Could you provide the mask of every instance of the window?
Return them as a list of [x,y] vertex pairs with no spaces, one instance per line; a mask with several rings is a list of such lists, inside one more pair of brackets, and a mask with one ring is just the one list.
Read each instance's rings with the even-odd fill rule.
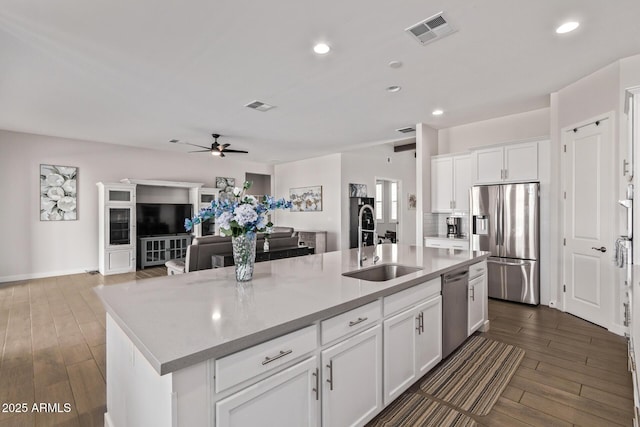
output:
[[376,182],[375,208],[376,214],[376,220],[381,222],[384,220],[383,209],[383,182]]
[[397,195],[398,191],[398,186],[397,182],[391,182],[390,185],[390,221],[398,221],[398,199]]

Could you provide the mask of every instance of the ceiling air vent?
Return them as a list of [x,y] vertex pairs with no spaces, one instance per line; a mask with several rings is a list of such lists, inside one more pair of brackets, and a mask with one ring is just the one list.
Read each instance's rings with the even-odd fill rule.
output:
[[250,103],[245,105],[245,107],[260,111],[265,112],[273,108],[275,108],[275,106],[270,105],[260,101],[255,100]]
[[413,127],[409,126],[408,127],[400,128],[395,130],[397,131],[404,134],[412,133],[416,131],[417,130]]
[[441,12],[420,22],[404,30],[408,33],[408,34],[418,41],[421,45],[425,45],[435,40],[446,36],[456,31],[443,16],[443,12]]

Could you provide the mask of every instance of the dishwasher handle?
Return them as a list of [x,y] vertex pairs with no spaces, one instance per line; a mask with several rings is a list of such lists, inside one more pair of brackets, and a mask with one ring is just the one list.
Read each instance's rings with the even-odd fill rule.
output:
[[443,280],[445,284],[464,280],[468,280],[469,273],[468,270],[463,270],[465,271],[461,271],[449,273],[444,275],[444,280]]

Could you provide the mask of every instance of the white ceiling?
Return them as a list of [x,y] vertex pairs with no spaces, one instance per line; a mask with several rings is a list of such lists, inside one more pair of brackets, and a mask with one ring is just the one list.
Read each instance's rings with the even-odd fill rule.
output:
[[[548,94],[618,59],[640,53],[640,0],[564,0],[560,1],[476,0],[315,0],[191,0],[187,2],[164,0],[0,0],[0,128],[4,129],[160,149],[188,151],[188,146],[167,143],[173,138],[209,146],[213,131],[224,135],[219,141],[251,152],[241,159],[278,162],[330,153],[365,144],[407,138],[394,129],[421,122],[440,128],[548,106]],[[423,47],[405,33],[404,29],[442,10],[457,33]],[[553,29],[568,18],[581,21],[579,30],[559,37]],[[265,114],[242,107],[255,99],[278,106]],[[311,47],[318,40],[326,40],[334,49],[324,57],[313,54]],[[398,94],[384,91],[390,84],[403,86]],[[402,61],[403,67],[394,70],[387,65],[392,60]],[[434,107],[446,110],[438,119],[430,115]]]

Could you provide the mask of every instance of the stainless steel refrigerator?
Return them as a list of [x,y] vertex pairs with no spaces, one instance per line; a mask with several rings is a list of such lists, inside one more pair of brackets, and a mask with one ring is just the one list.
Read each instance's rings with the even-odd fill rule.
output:
[[539,183],[520,183],[514,184],[473,186],[471,190],[471,249],[488,251],[492,254],[488,259],[488,297],[538,305],[540,296],[539,275]]

